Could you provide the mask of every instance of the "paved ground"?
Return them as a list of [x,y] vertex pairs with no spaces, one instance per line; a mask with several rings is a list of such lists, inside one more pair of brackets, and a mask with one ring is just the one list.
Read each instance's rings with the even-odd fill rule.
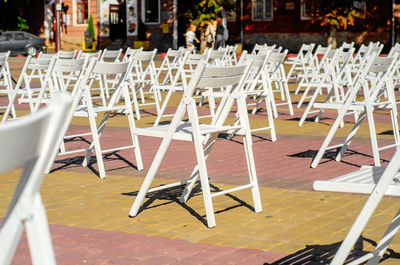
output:
[[[135,167],[136,161],[131,151],[126,150],[107,155],[105,162],[108,177],[101,181],[97,175],[97,166],[94,162],[88,167],[79,166],[83,157],[58,157],[51,173],[46,177],[42,187],[42,196],[47,212],[58,264],[328,264],[339,243],[344,237],[366,200],[366,195],[312,191],[312,183],[316,180],[327,179],[356,170],[361,166],[373,164],[367,129],[364,125],[342,162],[334,162],[329,154],[315,170],[309,167],[313,156],[318,149],[329,129],[335,113],[330,112],[320,124],[308,121],[300,128],[296,124],[304,108],[295,110],[295,114],[292,118],[285,107],[279,107],[279,119],[275,120],[279,139],[271,143],[269,133],[259,133],[252,138],[263,208],[263,213],[254,213],[250,190],[245,190],[215,198],[214,205],[217,226],[212,229],[206,227],[205,212],[200,190],[185,205],[178,202],[181,187],[149,195],[145,202],[146,207],[134,218],[128,218],[128,212],[159,145],[160,141],[147,137],[139,137],[145,169],[139,173]],[[230,188],[246,182],[247,176],[241,139],[236,137],[232,140],[219,139],[210,156],[207,163],[212,189],[216,190]],[[153,185],[169,183],[173,180],[181,180],[191,172],[195,158],[191,143],[173,142]],[[399,198],[386,196],[363,234],[363,237],[353,254],[358,255],[372,248],[398,209]],[[105,147],[128,143],[130,138],[126,118],[121,115],[111,119],[102,138]],[[17,180],[18,170],[0,175],[0,217],[4,215]],[[381,113],[376,116],[378,136],[382,143],[391,141],[389,118],[387,114]],[[12,264],[31,264],[25,236],[20,244]],[[400,240],[395,238],[382,264],[399,264]],[[149,126],[155,119],[154,109],[146,109],[137,123],[139,127]],[[69,133],[88,130],[87,121],[82,118],[73,120]],[[250,117],[253,125],[262,125],[267,115],[262,111]],[[24,60],[12,58],[13,75],[17,76]],[[393,150],[382,151],[383,166],[392,158]],[[345,128],[340,131],[339,142],[351,125],[346,123]],[[173,111],[179,98],[175,98],[168,110]],[[18,113],[23,114],[28,111],[20,105]],[[300,98],[293,94],[293,102]],[[84,145],[73,141],[72,145]],[[6,99],[0,98],[0,105]]]

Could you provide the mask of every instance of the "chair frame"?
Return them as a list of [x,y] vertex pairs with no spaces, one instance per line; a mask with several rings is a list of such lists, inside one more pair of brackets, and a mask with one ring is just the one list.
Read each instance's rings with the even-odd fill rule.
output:
[[[48,160],[53,157],[57,150],[57,142],[66,125],[65,115],[70,108],[72,100],[70,96],[64,95],[56,95],[48,107],[33,114],[18,120],[1,124],[0,129],[0,146],[3,151],[0,155],[0,171],[4,172],[19,167],[23,162],[23,170],[6,214],[0,229],[0,264],[10,264],[15,252],[25,226],[32,261],[34,265],[52,265],[56,263],[44,205],[41,200],[40,189]],[[37,141],[31,141],[33,136]]]

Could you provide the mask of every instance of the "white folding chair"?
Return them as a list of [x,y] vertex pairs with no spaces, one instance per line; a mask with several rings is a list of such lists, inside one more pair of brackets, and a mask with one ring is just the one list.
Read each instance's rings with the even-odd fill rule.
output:
[[271,87],[272,93],[279,93],[281,97],[281,102],[277,104],[273,97],[271,99],[274,106],[273,110],[276,118],[277,116],[276,106],[287,105],[289,110],[289,114],[292,116],[294,115],[290,93],[288,86],[285,72],[284,68],[283,63],[287,55],[288,50],[284,50],[283,52],[276,52],[272,51],[269,55],[267,61],[267,73],[268,83]]
[[267,125],[262,127],[255,128],[251,128],[251,132],[270,130],[271,138],[272,141],[276,141],[276,130],[274,124],[274,120],[272,104],[271,97],[273,97],[272,90],[270,84],[267,83],[272,81],[269,80],[267,59],[268,61],[269,54],[249,54],[245,51],[243,52],[239,61],[237,65],[247,64],[245,63],[251,62],[252,67],[251,67],[244,86],[243,92],[247,99],[250,97],[256,97],[257,101],[256,103],[247,103],[247,106],[255,105],[252,113],[255,114],[261,102],[259,101],[264,99],[266,105],[267,119]]
[[308,66],[308,65],[313,63],[313,50],[315,46],[314,42],[310,44],[305,44],[303,43],[298,53],[295,57],[289,57],[287,61],[284,63],[291,65],[291,66],[288,72],[287,77],[288,83],[292,77],[293,73],[295,75],[296,81],[297,83],[298,79],[298,74],[300,73],[304,73],[304,68],[305,70]]
[[[156,119],[154,123],[154,127],[158,125],[162,118],[174,116],[174,114],[165,114],[166,107],[168,106],[169,101],[174,93],[178,91],[183,92],[187,86],[187,82],[185,72],[185,66],[188,60],[192,56],[190,53],[186,52],[184,56],[177,61],[178,65],[176,71],[172,72],[171,70],[172,79],[170,84],[162,84],[154,85],[153,89],[160,91],[166,91],[167,93],[165,96]],[[175,67],[174,65],[172,71]]]
[[259,51],[264,48],[265,44],[260,44],[256,43],[253,48],[251,52],[252,55],[254,55],[258,54]]
[[[318,69],[309,82],[302,83],[306,88],[299,102],[298,108],[303,103],[306,98],[310,99],[304,112],[297,125],[302,126],[308,114],[319,113],[315,121],[318,122],[323,111],[323,108],[313,111],[311,109],[320,106],[315,103],[317,96],[324,94],[322,89],[326,89],[326,97],[325,102],[341,102],[346,98],[344,87],[347,87],[349,92],[353,87],[353,79],[349,63],[353,55],[354,49],[351,49],[345,52],[340,49],[338,49],[333,52],[332,58],[329,58],[329,54],[322,59],[321,66],[325,66],[322,74]],[[313,86],[315,88],[311,96],[307,96]],[[327,61],[324,63],[325,57]]]
[[[83,162],[83,166],[87,166],[94,150],[97,161],[99,174],[100,178],[105,178],[106,175],[103,158],[103,154],[120,150],[129,149],[134,149],[135,156],[138,170],[143,170],[143,163],[137,139],[137,137],[131,133],[132,144],[103,150],[101,146],[100,138],[109,118],[112,113],[122,114],[127,116],[131,132],[135,127],[131,101],[128,86],[128,81],[129,73],[133,65],[131,61],[119,62],[100,62],[92,58],[87,69],[75,86],[72,94],[74,98],[72,109],[69,115],[88,118],[91,131],[88,133],[83,133],[65,136],[64,139],[69,139],[78,137],[91,136],[92,140],[88,148],[73,150],[62,151],[57,155],[65,155],[86,152],[85,158]],[[106,106],[98,106],[94,104],[90,88],[99,75],[115,75],[119,76],[119,81],[115,87],[115,91],[110,100]],[[96,116],[103,112],[103,117],[98,125],[96,121]],[[123,103],[119,104],[122,97]]]
[[[9,59],[10,51],[9,51],[5,53],[0,53],[0,94],[5,94],[8,98],[8,103],[5,105],[0,106],[0,110],[8,109],[7,108],[8,106],[11,101],[13,92],[13,86],[12,81],[9,64],[8,59]],[[12,104],[11,107],[11,114],[14,119],[16,116],[16,112],[14,104]]]
[[[132,100],[137,107],[144,106],[149,106],[153,105],[156,107],[157,115],[160,111],[160,107],[161,95],[159,90],[154,89],[154,85],[158,84],[158,81],[156,79],[156,69],[154,59],[157,52],[157,48],[152,51],[143,51],[137,54],[131,59],[133,63],[132,71],[130,74],[131,79],[130,81],[132,96],[133,96]],[[152,99],[152,102],[145,102],[150,97],[146,97],[146,95],[151,95]],[[136,95],[140,95],[140,102],[138,102]],[[140,113],[137,110],[136,112],[137,118]]]
[[[192,189],[199,177],[200,179],[206,212],[208,227],[215,227],[215,221],[212,198],[216,196],[225,194],[246,188],[251,188],[253,197],[255,211],[260,212],[262,208],[259,193],[252,149],[252,143],[247,114],[245,98],[240,91],[241,90],[249,68],[248,64],[228,67],[206,66],[205,62],[201,62],[198,66],[187,88],[184,92],[183,98],[179,105],[175,115],[170,124],[147,128],[135,128],[134,133],[138,135],[144,135],[154,137],[160,137],[163,139],[155,157],[129,213],[130,216],[136,216],[143,201],[147,193],[172,187],[187,184],[180,200],[184,203],[189,197]],[[211,194],[206,166],[205,162],[220,132],[227,132],[235,129],[240,130],[244,137],[244,145],[249,172],[250,184],[245,185]],[[151,184],[170,144],[172,139],[190,141],[194,142],[197,162],[190,179],[149,189]],[[222,99],[216,114],[210,124],[199,124],[195,100],[192,97],[197,87],[226,87],[225,94]],[[235,102],[237,105],[241,123],[235,126],[225,125],[227,117]],[[183,122],[183,118],[187,112],[189,118],[189,122]]]
[[138,53],[142,52],[143,51],[143,47],[139,48],[140,49],[135,49],[128,47],[123,54],[122,62],[123,61],[127,61],[128,60]]
[[237,58],[236,51],[238,47],[238,45],[232,46],[233,45],[228,45],[224,48],[226,49],[225,57],[222,59],[225,65],[229,66],[236,65],[238,62]]
[[179,60],[184,54],[182,50],[183,49],[174,50],[170,48],[169,48],[166,53],[164,58],[160,65],[156,70],[157,74],[156,75],[156,79],[158,82],[161,75],[161,73],[165,75],[162,82],[159,82],[165,86],[168,82],[172,82],[174,74],[173,73],[177,71],[179,67]]
[[78,53],[78,51],[77,50],[69,51],[65,51],[61,50],[57,52],[57,57],[61,59],[72,59],[76,58],[76,57]]
[[[371,192],[369,197],[339,248],[330,264],[333,265],[340,265],[344,264],[352,248],[356,243],[382,199],[390,187],[400,169],[400,150],[397,150],[393,156],[390,162],[384,171],[378,175],[371,175],[368,177],[375,179],[379,179]],[[377,264],[383,256],[394,237],[397,234],[400,227],[400,209],[390,223],[387,229],[373,251],[355,259],[351,260],[349,264],[353,265],[360,264],[365,264],[370,265]]]
[[[46,59],[38,59],[28,56],[26,60],[13,93],[2,120],[2,122],[6,121],[9,117],[11,111],[14,106],[14,103],[18,95],[22,96],[18,100],[19,103],[25,103],[29,104],[30,110],[32,112],[34,111],[36,102],[41,90],[46,89],[45,79],[49,80],[51,73],[52,68],[57,60],[54,55],[50,60]],[[39,83],[39,87],[36,87],[37,83]]]
[[353,42],[343,42],[339,48],[343,50],[343,51],[347,51],[353,48],[355,43]]
[[55,96],[48,107],[18,120],[10,121],[0,125],[0,172],[6,172],[23,165],[23,170],[7,211],[0,228],[0,264],[6,265],[11,263],[25,226],[32,262],[36,265],[52,265],[56,263],[44,205],[41,200],[40,189],[44,176],[47,163],[54,155],[57,150],[57,141],[62,133],[66,122],[65,117],[71,105],[72,100],[70,96],[64,94]]
[[41,104],[47,104],[52,94],[59,92],[67,92],[70,86],[74,88],[80,80],[80,77],[83,72],[87,62],[86,57],[81,59],[59,59],[55,60],[54,65],[52,65],[51,69],[48,73],[45,78],[44,85],[40,91],[36,99],[35,107],[34,111],[38,110]]
[[101,54],[100,59],[100,61],[109,62],[116,62],[120,61],[122,53],[122,49],[116,50],[112,50],[104,49]]
[[[338,115],[322,145],[311,163],[311,167],[315,168],[319,162],[326,150],[333,149],[341,147],[340,151],[335,159],[339,162],[356,134],[363,120],[367,118],[369,129],[372,151],[375,165],[380,167],[379,151],[387,148],[399,146],[399,131],[397,119],[397,112],[392,77],[395,58],[388,58],[378,57],[375,53],[370,59],[358,80],[346,97],[345,102],[337,102],[325,103],[326,107],[338,110]],[[388,109],[391,117],[395,143],[387,146],[378,147],[377,138],[373,114],[374,108]],[[352,129],[343,144],[336,145],[328,147],[344,117],[348,111],[357,111],[360,113]],[[357,100],[357,95],[361,90],[363,93],[364,99],[361,101]],[[387,101],[382,101],[383,95],[388,95]]]

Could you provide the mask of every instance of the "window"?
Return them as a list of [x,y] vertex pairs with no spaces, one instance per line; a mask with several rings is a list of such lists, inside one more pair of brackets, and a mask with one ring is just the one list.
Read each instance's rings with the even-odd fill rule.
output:
[[302,0],[301,3],[301,10],[300,8],[301,16],[301,20],[309,20],[314,16],[318,16],[320,9],[321,2],[320,1],[310,0]]
[[353,5],[354,9],[360,13],[360,17],[363,18],[365,18],[366,10],[366,1],[364,0],[354,0],[353,3]]
[[142,2],[142,18],[145,20],[142,22],[147,23],[160,23],[160,1],[158,0],[145,0],[143,1]]
[[16,33],[14,38],[16,39],[14,40],[25,40],[25,37],[23,33]]
[[76,1],[77,5],[77,24],[87,24],[88,22],[89,13],[88,4],[88,0],[78,0]]
[[252,4],[253,10],[252,9],[253,20],[272,20],[273,18],[273,1],[271,0],[253,0],[253,6]]

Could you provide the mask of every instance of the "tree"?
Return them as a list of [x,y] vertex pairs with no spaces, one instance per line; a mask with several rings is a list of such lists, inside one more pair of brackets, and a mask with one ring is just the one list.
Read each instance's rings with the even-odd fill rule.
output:
[[205,40],[204,32],[205,32],[207,26],[207,22],[211,19],[215,19],[219,14],[220,10],[220,6],[223,5],[225,10],[229,11],[234,8],[233,1],[225,0],[195,0],[189,1],[185,0],[181,0],[178,5],[178,15],[180,30],[180,32],[186,32],[186,30],[190,24],[196,25],[200,34],[200,39],[203,43]]
[[92,15],[90,14],[88,22],[88,25],[86,30],[90,32],[91,32],[92,40],[93,41],[97,40],[96,39],[95,35],[95,31],[93,19]]
[[303,0],[307,5],[311,6],[311,15],[313,22],[318,21],[322,27],[326,27],[329,33],[328,42],[333,48],[336,48],[336,30],[347,30],[349,26],[354,26],[355,24],[356,18],[360,17],[360,13],[355,9],[353,5],[353,1],[347,0],[339,0],[335,1],[329,0],[324,0],[320,1],[316,0]]

